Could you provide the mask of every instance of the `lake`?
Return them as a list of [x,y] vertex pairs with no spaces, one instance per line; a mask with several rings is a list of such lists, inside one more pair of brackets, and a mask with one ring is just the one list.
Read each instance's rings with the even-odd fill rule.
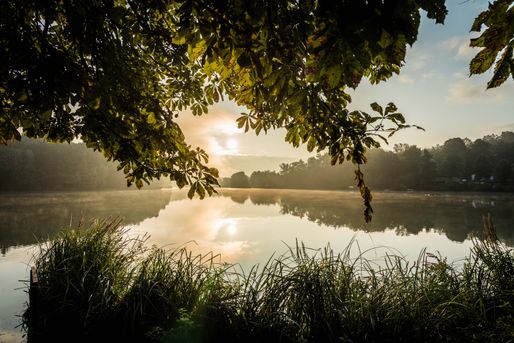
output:
[[156,190],[96,192],[34,193],[0,194],[0,342],[22,342],[22,332],[18,325],[27,299],[26,284],[31,257],[37,244],[72,226],[87,226],[91,218],[122,217],[132,236],[148,234],[147,243],[171,249],[186,246],[194,252],[219,254],[220,261],[240,264],[243,269],[258,263],[263,264],[274,254],[278,256],[301,242],[315,251],[328,245],[336,251],[342,251],[352,242],[352,254],[362,254],[378,263],[385,254],[401,255],[410,260],[416,260],[422,250],[441,255],[458,264],[469,254],[472,235],[479,235],[482,229],[482,216],[491,212],[499,239],[514,247],[514,194],[418,193],[375,192],[373,201],[374,213],[373,222],[364,224],[362,200],[357,192],[291,190],[221,189],[219,195],[201,200],[187,198],[185,191]]

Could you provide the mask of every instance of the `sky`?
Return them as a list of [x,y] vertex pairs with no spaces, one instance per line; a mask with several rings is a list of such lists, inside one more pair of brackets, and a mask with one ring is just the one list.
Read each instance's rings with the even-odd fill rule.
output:
[[[491,72],[478,76],[469,77],[468,63],[479,50],[469,47],[469,39],[479,34],[469,32],[473,19],[488,6],[488,2],[483,0],[447,0],[447,7],[449,12],[444,25],[435,24],[433,20],[423,17],[417,41],[408,51],[404,67],[399,74],[377,85],[371,85],[365,79],[351,95],[353,100],[350,109],[370,110],[369,104],[375,101],[383,105],[393,101],[406,118],[407,123],[422,126],[425,131],[412,128],[398,133],[383,149],[392,149],[395,143],[405,143],[425,148],[441,144],[449,138],[458,137],[476,139],[485,135],[514,129],[514,82],[510,77],[500,88],[486,91],[486,85],[491,76]],[[289,162],[310,157],[305,146],[296,149],[284,141],[285,130],[278,130],[257,136],[252,132],[245,133],[237,128],[235,120],[244,109],[227,100],[210,107],[209,113],[201,117],[194,117],[188,112],[181,113],[178,120],[190,145],[202,147],[210,154],[210,165],[219,168],[221,176],[229,176],[234,172],[242,170],[249,174],[255,170],[278,170],[280,162]]]

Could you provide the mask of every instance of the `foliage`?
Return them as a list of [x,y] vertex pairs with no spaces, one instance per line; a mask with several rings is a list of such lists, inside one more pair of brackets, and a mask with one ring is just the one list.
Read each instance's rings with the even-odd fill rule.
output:
[[[348,89],[357,87],[364,76],[375,84],[399,73],[408,46],[417,40],[421,9],[437,22],[442,23],[446,14],[444,0],[361,1],[275,1],[253,2],[238,0],[214,1],[195,0],[138,2],[130,0],[55,1],[3,0],[0,7],[0,143],[20,138],[20,128],[26,136],[66,142],[81,138],[88,147],[102,151],[108,159],[117,161],[126,175],[128,185],[134,183],[139,187],[153,179],[168,176],[181,187],[189,183],[200,198],[215,191],[217,171],[206,166],[207,157],[204,151],[190,147],[174,119],[180,110],[191,109],[194,115],[206,114],[208,106],[226,96],[249,110],[238,119],[239,126],[257,133],[279,127],[287,129],[286,140],[296,146],[305,142],[309,150],[329,150],[333,164],[348,160],[358,165],[364,163],[366,148],[378,146],[383,134],[390,135],[408,126],[394,104],[382,107],[374,102],[371,106],[374,114],[346,109],[350,99]],[[366,203],[371,200],[361,172],[357,170],[356,177]]]
[[204,151],[193,149],[185,143],[183,134],[173,119],[177,111],[190,107],[206,109],[208,100],[205,94],[204,79],[188,62],[187,48],[170,43],[175,31],[167,25],[174,16],[176,3],[117,1],[23,1],[0,1],[0,144],[12,139],[20,139],[20,128],[27,137],[69,142],[78,137],[90,148],[101,151],[107,159],[117,161],[119,169],[124,171],[128,185],[135,183],[138,188],[153,179],[168,176],[181,187],[187,184],[196,185],[195,190],[202,197],[213,192],[217,171],[206,167],[207,157]]
[[249,188],[250,186],[249,179],[247,175],[243,172],[237,172],[232,175],[230,179],[230,184],[237,188]]
[[470,256],[459,268],[440,257],[422,251],[417,261],[412,263],[398,256],[386,256],[381,262],[366,260],[361,254],[354,258],[350,245],[338,254],[328,247],[320,251],[313,251],[300,244],[261,267],[256,266],[245,273],[234,266],[213,263],[213,256],[195,256],[183,249],[169,252],[157,249],[146,250],[141,248],[141,241],[128,238],[116,224],[104,223],[85,230],[69,231],[43,246],[35,259],[40,278],[38,311],[29,316],[33,308],[28,308],[25,318],[30,337],[36,341],[114,339],[129,341],[192,342],[319,342],[411,342],[495,342],[512,340],[514,333],[512,318],[514,256],[512,250],[489,235],[487,241],[475,240]]
[[[59,341],[59,334],[69,334],[73,332],[87,332],[90,327],[98,327],[102,330],[107,330],[107,322],[114,320],[111,310],[118,305],[127,291],[127,284],[131,281],[133,270],[132,265],[137,255],[141,253],[143,248],[140,241],[127,239],[125,230],[119,228],[119,221],[106,221],[94,223],[89,229],[69,230],[58,238],[41,246],[35,264],[40,285],[51,285],[51,287],[41,287],[37,304],[38,308],[46,308],[44,317],[38,315],[34,307],[26,313],[26,318],[32,318],[34,327],[60,327],[55,333],[45,332],[46,336],[43,340]],[[30,333],[31,339],[40,340],[40,332],[37,328]]]
[[512,24],[514,21],[514,0],[497,0],[489,4],[489,8],[483,12],[474,20],[471,31],[480,32],[480,36],[471,40],[470,46],[475,47],[482,48],[470,62],[470,74],[481,74],[494,67],[493,75],[487,85],[487,89],[497,87],[504,83],[511,75],[514,79],[514,59],[513,54],[514,44],[513,40],[514,36],[514,28]]
[[[514,161],[514,132],[504,132],[500,135],[490,135],[474,141],[458,138],[449,139],[443,144],[428,149],[424,149],[404,144],[396,144],[393,151],[386,151],[379,149],[372,149],[367,153],[369,162],[361,169],[369,178],[368,184],[374,189],[404,190],[408,189],[429,190],[512,190],[512,172]],[[49,144],[39,140],[24,139],[20,142],[0,148],[0,191],[79,190],[119,189],[124,187],[124,182],[112,162],[106,162],[99,154],[87,149],[84,144]],[[347,189],[354,185],[354,171],[352,166],[348,164],[332,166],[330,156],[320,154],[307,160],[280,164],[280,172],[270,171],[255,171],[249,177],[240,172],[221,182],[224,187],[247,188]],[[162,180],[151,185],[157,187],[171,185]]]

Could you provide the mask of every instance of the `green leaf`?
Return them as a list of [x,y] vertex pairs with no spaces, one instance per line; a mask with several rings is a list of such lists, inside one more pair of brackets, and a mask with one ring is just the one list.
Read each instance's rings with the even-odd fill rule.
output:
[[42,112],[40,117],[45,121],[50,119],[52,115],[52,109],[49,109],[47,110],[43,112]]
[[191,199],[193,198],[196,191],[197,186],[197,182],[196,182],[192,184],[187,194],[188,198]]
[[99,96],[89,101],[88,105],[91,109],[96,110],[98,110],[100,108],[101,102],[101,97]]
[[236,119],[237,126],[238,128],[242,128],[244,126],[247,119],[247,117],[243,115],[241,116],[240,117]]
[[188,53],[189,57],[191,60],[195,60],[198,58],[205,52],[206,48],[206,41],[202,40],[195,43],[197,44],[194,45],[189,45],[188,48]]
[[217,90],[214,90],[212,95],[214,102],[217,102],[215,103],[219,102],[219,94]]
[[328,41],[327,37],[323,35],[318,35],[320,36],[311,35],[313,36],[308,37],[307,41],[308,45],[314,49],[320,48],[323,45]]
[[403,114],[396,112],[397,113],[392,113],[388,115],[388,118],[393,121],[396,122],[403,124],[405,123],[405,119],[403,115]]
[[150,112],[147,117],[147,123],[150,124],[156,124],[157,122],[156,118],[155,117],[154,113]]
[[490,17],[491,13],[490,11],[484,11],[481,13],[475,18],[470,31],[479,32],[481,31],[482,26],[487,20]]
[[307,146],[308,151],[311,152],[314,150],[317,144],[317,142],[315,138],[311,136],[308,141]]
[[385,49],[393,43],[393,39],[389,33],[387,31],[383,29],[382,32],[380,40],[377,43],[378,45],[384,49]]
[[186,37],[181,35],[177,35],[172,38],[172,43],[178,45],[184,45],[186,42]]
[[383,108],[376,102],[372,102],[374,103],[370,104],[371,108],[376,112],[382,115],[384,115]]
[[339,84],[341,78],[342,72],[341,67],[338,65],[333,65],[328,69],[327,73],[327,77],[329,88],[332,89],[336,88]]
[[397,107],[394,103],[390,102],[392,103],[388,103],[385,109],[385,113],[386,115],[390,113],[395,112],[399,109]]
[[489,69],[493,64],[495,60],[498,52],[488,48],[484,48],[471,60],[469,68],[470,68],[470,74],[479,74],[483,73]]
[[274,85],[281,74],[281,71],[279,70],[275,70],[269,74],[263,81],[263,85],[268,88],[273,86]]
[[200,200],[201,199],[205,198],[206,193],[205,189],[201,183],[198,183],[196,190],[197,194],[200,196]]
[[504,83],[510,75],[511,72],[512,56],[513,49],[512,46],[508,46],[505,51],[500,60],[496,64],[494,74],[490,81],[488,82],[487,87],[488,89],[497,87]]
[[28,99],[28,95],[26,90],[22,90],[16,94],[16,100],[19,102],[24,102]]
[[187,184],[187,182],[186,178],[184,174],[177,174],[175,177],[175,181],[177,185],[178,188],[181,189]]

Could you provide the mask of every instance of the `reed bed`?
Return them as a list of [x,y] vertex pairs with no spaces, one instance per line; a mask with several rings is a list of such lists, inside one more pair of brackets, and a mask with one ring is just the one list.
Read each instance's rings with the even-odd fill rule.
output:
[[441,257],[422,252],[416,262],[409,262],[398,256],[386,255],[381,264],[350,255],[350,246],[342,253],[335,253],[329,246],[321,250],[310,250],[300,243],[283,255],[269,260],[265,265],[245,271],[234,265],[220,264],[214,255],[194,255],[185,248],[170,251],[145,247],[144,238],[131,239],[117,221],[102,221],[85,228],[66,231],[52,241],[42,244],[34,260],[40,281],[37,311],[29,304],[24,317],[30,341],[75,341],[194,342],[497,342],[514,341],[514,256],[513,251],[491,235],[486,239],[475,239],[470,255],[462,266],[454,266]]

